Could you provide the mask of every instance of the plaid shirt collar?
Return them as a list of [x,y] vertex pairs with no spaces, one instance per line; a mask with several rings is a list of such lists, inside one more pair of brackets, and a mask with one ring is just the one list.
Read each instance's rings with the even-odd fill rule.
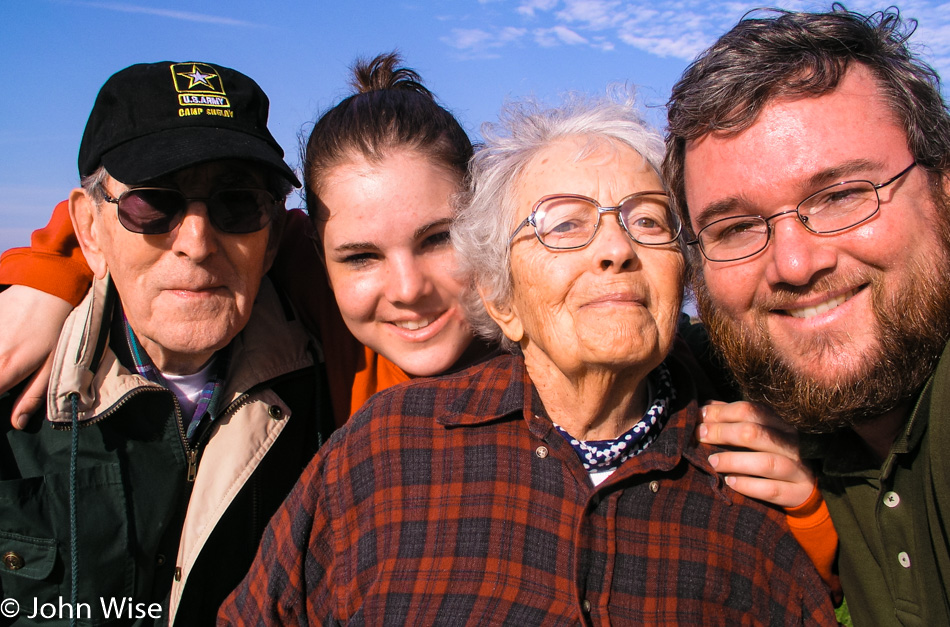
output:
[[[435,417],[438,423],[447,427],[473,427],[496,421],[523,418],[534,436],[548,441],[551,433],[566,446],[571,447],[555,430],[520,355],[508,355],[493,361],[479,373],[477,377],[489,377],[488,382],[468,381],[464,392],[456,394],[445,403],[446,411]],[[708,462],[708,456],[719,449],[703,444],[698,444],[693,435],[698,423],[698,406],[690,401],[695,397],[695,390],[691,388],[693,372],[675,356],[675,350],[663,363],[671,372],[677,387],[676,397],[668,408],[670,418],[658,437],[644,454],[634,457],[617,470],[608,481],[612,482],[632,474],[651,471],[669,471],[684,459],[707,474],[713,483],[720,483],[718,476]],[[492,382],[496,377],[505,377],[505,385],[497,385]],[[468,377],[467,370],[447,377]],[[485,390],[498,390],[486,394]],[[723,495],[726,491],[716,490]]]
[[[212,358],[213,362],[210,379],[206,383],[201,392],[193,415],[189,417],[182,416],[187,438],[193,443],[199,426],[206,416],[211,423],[219,413],[220,400],[223,393],[225,378],[230,362],[230,345],[215,354]],[[120,306],[123,333],[132,363],[130,364],[138,374],[150,381],[168,389],[170,387],[160,371],[154,364],[148,354],[142,347],[130,325],[124,312]]]

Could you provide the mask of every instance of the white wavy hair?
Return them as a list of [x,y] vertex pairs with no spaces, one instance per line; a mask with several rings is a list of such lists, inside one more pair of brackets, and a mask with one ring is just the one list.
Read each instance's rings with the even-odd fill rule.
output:
[[451,234],[460,275],[468,283],[461,299],[466,315],[477,334],[511,351],[515,346],[488,314],[482,299],[504,308],[510,303],[512,288],[508,240],[516,224],[518,208],[514,201],[515,192],[525,170],[538,153],[559,140],[570,137],[587,139],[574,158],[580,161],[606,142],[628,146],[640,154],[658,175],[664,152],[663,140],[660,134],[643,119],[631,87],[613,87],[606,96],[597,98],[575,93],[566,94],[560,107],[549,107],[533,99],[506,103],[496,124],[487,123],[482,126],[484,141],[471,162],[468,192],[461,196]]

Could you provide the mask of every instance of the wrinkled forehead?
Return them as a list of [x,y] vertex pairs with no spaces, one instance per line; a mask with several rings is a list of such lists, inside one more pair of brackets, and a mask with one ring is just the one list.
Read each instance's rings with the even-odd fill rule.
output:
[[653,165],[635,149],[623,142],[601,137],[570,136],[552,142],[534,154],[527,162],[512,186],[512,194],[516,213],[524,213],[541,198],[553,194],[578,194],[590,197],[604,206],[608,206],[631,194],[639,191],[664,189],[659,175]]

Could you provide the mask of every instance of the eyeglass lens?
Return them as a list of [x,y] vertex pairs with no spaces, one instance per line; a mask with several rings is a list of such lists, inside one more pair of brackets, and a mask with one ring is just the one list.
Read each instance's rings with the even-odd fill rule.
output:
[[270,221],[274,200],[268,192],[261,190],[240,188],[219,190],[207,198],[186,198],[179,190],[159,188],[135,188],[125,192],[118,198],[118,217],[121,224],[130,231],[142,234],[161,234],[171,232],[181,221],[191,200],[202,200],[206,203],[209,219],[215,228],[225,233],[251,233],[262,229]]
[[833,232],[847,228],[866,219],[875,213],[878,207],[878,198],[876,189],[870,182],[862,181],[846,182],[823,190],[806,199],[799,205],[799,212],[809,229],[819,233]]
[[[536,231],[542,243],[551,248],[566,249],[583,247],[593,239],[600,217],[600,210],[597,204],[581,197],[557,196],[542,202],[535,212]],[[673,241],[678,233],[665,194],[643,194],[626,199],[619,208],[621,223],[629,235],[635,240],[644,244],[665,244]]]

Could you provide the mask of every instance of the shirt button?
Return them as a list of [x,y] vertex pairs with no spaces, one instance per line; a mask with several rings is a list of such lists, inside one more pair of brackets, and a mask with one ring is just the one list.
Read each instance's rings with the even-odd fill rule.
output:
[[159,566],[163,566],[165,562],[165,556],[159,553],[156,557],[156,565]]
[[591,610],[591,604],[589,600],[585,599],[582,603],[582,608],[585,613],[589,613]]
[[900,503],[900,499],[899,495],[895,492],[889,490],[884,496],[883,502],[887,507],[892,508],[896,507]]
[[18,553],[11,551],[6,553],[2,557],[2,561],[5,567],[9,570],[20,570],[24,565],[24,560]]
[[898,555],[898,560],[902,567],[906,568],[910,568],[911,564],[910,558],[907,553],[902,551]]
[[540,446],[536,448],[536,453],[537,457],[543,459],[547,457],[549,452],[546,446]]
[[659,488],[659,482],[654,480],[650,482],[649,486],[650,490],[654,493],[658,492]]

